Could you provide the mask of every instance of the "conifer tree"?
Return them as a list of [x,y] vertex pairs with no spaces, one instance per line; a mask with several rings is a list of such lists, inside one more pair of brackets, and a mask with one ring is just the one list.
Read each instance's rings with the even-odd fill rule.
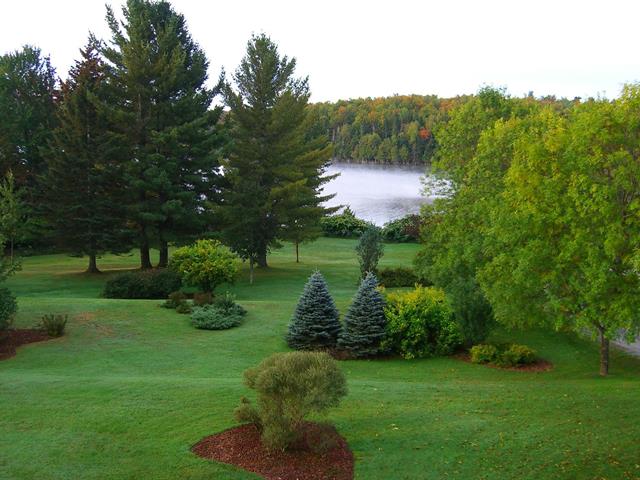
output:
[[279,247],[278,239],[302,240],[313,236],[313,223],[326,212],[320,204],[328,198],[320,195],[321,185],[330,179],[322,176],[331,156],[331,148],[326,137],[308,138],[307,109],[309,96],[308,79],[294,77],[296,61],[280,55],[277,46],[264,34],[249,39],[246,55],[234,75],[235,91],[229,83],[225,87],[225,100],[230,109],[229,120],[233,141],[225,168],[225,179],[229,182],[222,192],[223,204],[221,211],[226,222],[225,237],[234,250],[249,262],[251,273],[255,263],[262,267],[267,267],[267,254],[270,249]]
[[48,172],[43,183],[45,200],[43,207],[56,234],[56,238],[61,247],[75,254],[89,256],[88,272],[98,273],[97,256],[105,252],[124,253],[132,246],[127,240],[126,219],[121,199],[126,188],[123,178],[122,158],[124,154],[122,138],[112,135],[105,117],[100,110],[100,104],[105,101],[107,76],[106,66],[99,53],[99,42],[91,35],[87,46],[80,50],[81,57],[71,69],[69,79],[62,84],[60,105],[58,112],[58,127],[54,132],[48,155]]
[[335,347],[341,327],[339,319],[339,313],[331,296],[324,278],[320,272],[316,271],[310,277],[297,304],[294,314],[289,326],[286,338],[288,345],[292,348],[300,350],[314,350],[331,348]]
[[361,278],[364,279],[369,272],[374,273],[376,272],[379,259],[384,255],[384,246],[380,229],[373,225],[366,229],[360,238],[356,250],[361,272]]
[[167,1],[129,0],[123,9],[124,21],[120,23],[110,8],[107,12],[107,19],[112,35],[112,46],[103,50],[111,68],[111,82],[119,97],[111,113],[121,132],[126,133],[130,152],[127,173],[130,195],[128,199],[129,215],[137,230],[142,268],[152,268],[149,251],[152,244],[160,248],[160,266],[166,266],[168,261],[168,243],[201,233],[209,222],[208,209],[204,208],[206,201],[215,201],[218,189],[219,150],[222,140],[217,124],[222,111],[221,107],[209,109],[212,101],[219,91],[219,86],[210,89],[206,87],[208,64],[205,54],[189,34],[184,16],[174,11]]
[[338,347],[347,351],[355,357],[370,357],[382,353],[381,344],[386,335],[386,320],[384,312],[384,299],[378,288],[378,282],[376,276],[372,273],[368,273],[362,282],[344,319],[344,326],[338,340]]

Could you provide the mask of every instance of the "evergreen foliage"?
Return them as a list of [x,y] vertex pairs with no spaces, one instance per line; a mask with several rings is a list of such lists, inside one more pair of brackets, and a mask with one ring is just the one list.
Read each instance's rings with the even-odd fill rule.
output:
[[384,246],[382,242],[382,237],[380,229],[377,227],[372,225],[363,233],[356,248],[361,274],[361,278],[364,279],[369,272],[374,273],[377,271],[377,267],[379,260],[384,254]]
[[289,346],[294,349],[303,350],[325,349],[335,347],[341,327],[339,319],[339,313],[331,296],[324,278],[320,272],[316,271],[310,277],[297,304],[293,317],[289,325],[286,339]]
[[338,347],[348,352],[355,357],[369,357],[378,355],[384,352],[381,345],[386,336],[386,320],[384,310],[385,303],[382,294],[379,290],[376,276],[372,273],[368,273],[362,282],[344,319],[344,325],[338,339]]

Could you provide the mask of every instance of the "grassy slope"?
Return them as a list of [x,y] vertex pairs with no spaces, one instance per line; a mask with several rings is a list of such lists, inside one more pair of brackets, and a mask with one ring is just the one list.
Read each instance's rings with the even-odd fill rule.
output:
[[[105,300],[98,297],[104,277],[81,274],[85,261],[61,256],[45,256],[26,259],[23,271],[9,282],[20,300],[19,326],[32,326],[44,312],[68,312],[73,317],[64,338],[20,348],[16,358],[0,362],[0,479],[88,479],[247,479],[256,477],[234,468],[201,460],[188,451],[201,437],[233,426],[232,410],[245,390],[241,382],[241,371],[271,353],[287,349],[281,338],[306,277],[316,266],[322,270],[342,312],[356,289],[357,272],[352,241],[324,239],[301,249],[303,263],[295,265],[289,246],[271,256],[272,269],[259,273],[254,287],[240,281],[232,290],[250,313],[243,327],[223,332],[197,331],[189,326],[187,317],[158,307],[159,301]],[[557,365],[554,371],[540,374],[500,371],[445,358],[416,361],[362,361],[341,363],[351,388],[348,398],[330,416],[349,442],[356,456],[356,478],[366,479],[640,478],[640,361],[615,353],[611,378],[598,379],[596,347],[575,337],[539,332],[501,332],[500,337],[527,343]],[[410,245],[388,245],[382,264],[409,264],[416,247]],[[136,257],[108,257],[101,262],[102,269],[135,267]]]

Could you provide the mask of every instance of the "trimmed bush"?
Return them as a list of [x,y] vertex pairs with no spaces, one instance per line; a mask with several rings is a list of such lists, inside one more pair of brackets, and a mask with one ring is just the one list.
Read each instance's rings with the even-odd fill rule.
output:
[[412,269],[407,267],[396,267],[394,268],[383,268],[378,271],[378,278],[380,285],[381,285],[387,288],[408,287],[414,287],[419,281],[418,277]]
[[58,337],[63,335],[65,330],[66,325],[68,321],[68,315],[60,315],[49,314],[43,316],[41,321],[40,328],[51,337]]
[[165,308],[172,309],[177,309],[181,305],[186,304],[187,296],[181,291],[177,291],[170,293],[168,298],[161,306]]
[[386,223],[382,229],[382,235],[385,241],[392,242],[397,242],[401,243],[406,242],[417,242],[420,236],[421,218],[418,214],[412,214]]
[[284,450],[300,438],[302,425],[305,419],[310,413],[323,414],[331,407],[336,407],[347,392],[346,379],[336,363],[328,354],[321,352],[291,352],[274,354],[264,360],[256,367],[244,371],[245,384],[257,393],[257,404],[255,408],[245,397],[234,413],[237,421],[255,423],[260,430],[263,443],[268,448],[274,450]]
[[498,356],[498,350],[496,346],[488,344],[478,344],[480,345],[473,346],[470,350],[471,363],[483,364],[488,363],[493,363],[497,360]]
[[352,210],[347,206],[342,213],[323,217],[320,221],[320,225],[324,236],[353,238],[361,236],[372,224],[356,217]]
[[341,328],[338,311],[330,294],[325,280],[321,273],[316,270],[310,277],[305,286],[297,305],[292,319],[289,325],[286,340],[289,347],[299,350],[321,350],[335,347]]
[[429,287],[416,287],[413,291],[388,294],[386,301],[385,314],[388,322],[387,330],[388,336],[383,346],[396,352],[406,359],[419,358],[452,354],[462,343],[463,338],[459,327],[454,318],[454,314],[442,290]]
[[213,292],[216,287],[223,283],[233,283],[238,272],[240,264],[238,256],[217,240],[198,240],[195,244],[179,248],[173,253],[170,263],[170,268],[178,273],[186,284],[197,287],[204,292]]
[[192,312],[192,308],[190,304],[189,303],[185,301],[177,306],[176,309],[176,313],[183,314],[188,314]]
[[117,275],[106,282],[103,292],[103,296],[107,298],[134,299],[166,299],[171,293],[180,289],[182,283],[180,277],[174,272],[168,269],[158,269],[155,270],[128,272]]
[[219,308],[214,305],[205,305],[198,307],[193,307],[191,315],[191,324],[196,328],[210,330],[221,330],[228,329],[239,326],[242,322],[242,316],[234,313],[230,313]]
[[363,280],[368,272],[376,273],[379,260],[384,255],[384,247],[379,227],[371,226],[362,235],[356,248],[357,255],[361,273],[361,277]]
[[17,309],[17,303],[16,298],[9,289],[2,287],[0,290],[0,332],[7,330],[12,325]]
[[348,352],[353,356],[358,358],[374,356],[384,353],[381,345],[386,336],[386,320],[384,310],[384,299],[378,288],[376,276],[369,272],[362,282],[344,319],[344,326],[338,338],[338,347]]

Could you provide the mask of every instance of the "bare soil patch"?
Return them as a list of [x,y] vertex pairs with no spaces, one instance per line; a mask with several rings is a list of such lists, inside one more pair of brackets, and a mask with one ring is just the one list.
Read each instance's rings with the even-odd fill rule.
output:
[[11,329],[3,334],[0,334],[0,360],[4,360],[12,357],[16,355],[16,349],[20,346],[26,344],[48,340],[52,338],[46,333],[38,329]]
[[242,425],[205,438],[192,447],[192,451],[198,456],[212,460],[237,466],[257,474],[268,480],[353,480],[354,458],[345,439],[331,426],[305,421],[303,439],[288,451],[269,451],[262,445],[259,432],[255,425],[251,424]]

